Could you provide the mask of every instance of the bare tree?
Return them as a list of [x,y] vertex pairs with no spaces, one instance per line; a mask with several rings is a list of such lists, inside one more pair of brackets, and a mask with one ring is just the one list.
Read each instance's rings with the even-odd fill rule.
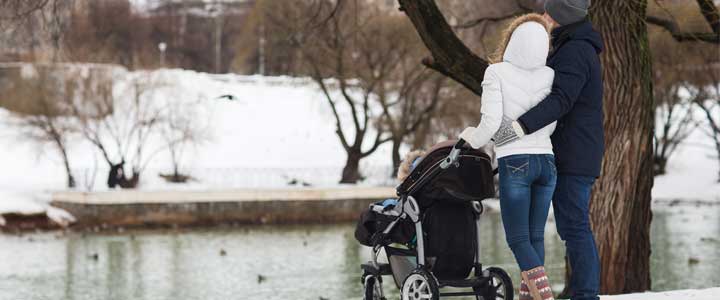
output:
[[75,122],[71,118],[68,108],[62,105],[61,99],[66,96],[63,91],[72,93],[72,91],[65,91],[62,77],[49,66],[37,66],[27,65],[22,68],[27,68],[26,72],[32,70],[32,74],[26,74],[26,78],[20,76],[8,91],[4,91],[4,97],[12,98],[23,103],[13,111],[19,115],[16,125],[23,129],[23,136],[42,145],[51,144],[62,160],[67,178],[67,187],[73,188],[77,185],[72,170],[68,152],[69,140],[73,134],[77,133]]
[[677,84],[660,89],[660,84],[656,84],[655,95],[656,107],[655,111],[656,125],[654,136],[653,160],[654,166],[654,175],[660,175],[665,174],[668,161],[677,148],[690,134],[696,126],[693,118],[692,101],[688,101],[687,97],[681,96],[679,92],[681,85]]
[[[444,95],[442,92],[446,82],[445,78],[428,72],[427,70],[423,70],[413,77],[409,78],[413,74],[405,74],[397,90],[392,93],[379,93],[379,98],[385,120],[386,131],[390,134],[392,145],[392,159],[394,172],[397,172],[401,162],[400,149],[407,141],[405,140],[418,131],[423,124],[429,124],[435,115],[435,112]],[[386,99],[392,97],[394,94],[394,99]]]
[[718,163],[718,182],[720,182],[720,96],[718,85],[720,82],[716,82],[716,86],[709,88],[715,90],[711,97],[706,98],[698,97],[694,103],[702,110],[705,116],[707,125],[708,128],[704,130],[709,137],[711,138],[716,150],[716,159]]
[[172,167],[172,173],[168,174],[160,174],[161,177],[170,182],[177,183],[184,183],[191,179],[190,174],[181,174],[181,165],[185,154],[188,148],[198,146],[209,139],[208,131],[208,127],[200,122],[198,113],[201,99],[197,101],[189,103],[183,103],[169,106],[165,113],[164,122],[161,123],[159,132],[163,139],[169,153]]
[[653,157],[655,175],[665,174],[668,161],[679,145],[687,138],[697,125],[693,117],[693,98],[696,94],[689,98],[680,92],[686,86],[687,78],[691,73],[686,71],[688,62],[691,58],[687,51],[689,47],[696,47],[695,43],[679,43],[666,33],[655,30],[650,32],[650,44],[653,51],[653,82],[655,102],[655,121]]
[[691,67],[695,75],[687,89],[693,96],[693,102],[703,113],[705,121],[705,126],[700,127],[705,134],[710,138],[712,143],[715,147],[718,165],[718,182],[720,182],[720,57],[717,56],[717,49],[709,48],[695,48],[696,52],[704,63]]
[[[373,100],[383,81],[392,71],[398,58],[389,53],[393,47],[379,47],[375,44],[364,44],[358,40],[383,32],[383,28],[374,24],[379,18],[379,12],[364,2],[357,2],[352,6],[348,3],[321,0],[308,3],[296,3],[292,9],[282,9],[286,2],[266,13],[267,20],[278,27],[283,28],[290,41],[300,49],[311,77],[318,85],[331,109],[336,123],[336,133],[347,156],[340,183],[355,183],[361,179],[359,167],[360,160],[372,154],[383,144],[391,140],[383,131],[384,116],[374,109]],[[391,44],[396,41],[382,41]],[[346,127],[346,123],[352,124]]]
[[391,156],[395,173],[401,162],[400,150],[408,137],[418,130],[421,124],[431,118],[443,95],[442,91],[447,81],[444,77],[432,72],[416,62],[426,54],[420,41],[412,31],[411,23],[400,14],[378,14],[373,21],[364,28],[358,28],[357,44],[371,46],[356,46],[357,63],[367,65],[359,71],[364,73],[372,70],[373,74],[363,74],[360,78],[375,78],[377,87],[373,92],[377,101],[372,101],[371,106],[379,106],[382,110],[380,115],[382,131],[387,132],[392,146]]
[[[165,84],[150,73],[138,73],[127,76],[126,80],[121,81],[119,71],[112,68],[92,68],[78,78],[78,86],[83,93],[70,102],[74,116],[80,125],[80,130],[84,138],[96,147],[110,168],[108,184],[112,187],[116,183],[123,188],[133,188],[138,185],[141,173],[154,156],[164,149],[166,145],[151,145],[151,138],[157,135],[160,125],[165,121],[165,107],[155,99],[157,90]],[[128,162],[131,168],[131,176],[127,177],[124,166]],[[150,146],[155,148],[149,151]]]

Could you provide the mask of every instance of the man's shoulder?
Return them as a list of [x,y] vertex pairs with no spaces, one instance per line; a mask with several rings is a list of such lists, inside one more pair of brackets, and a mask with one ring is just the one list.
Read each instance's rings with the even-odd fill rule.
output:
[[589,42],[581,40],[571,40],[562,45],[553,56],[548,66],[555,68],[563,66],[586,66],[593,65],[598,58],[598,54]]
[[586,56],[590,54],[597,56],[597,53],[594,46],[588,41],[580,39],[574,39],[567,42],[563,45],[556,51],[558,51],[556,55],[561,56]]

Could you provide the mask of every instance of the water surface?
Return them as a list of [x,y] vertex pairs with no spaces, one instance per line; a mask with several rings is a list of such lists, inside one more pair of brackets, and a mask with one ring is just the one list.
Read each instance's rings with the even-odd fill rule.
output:
[[[358,265],[369,258],[369,249],[357,244],[353,237],[353,224],[331,225],[275,226],[253,226],[225,229],[197,230],[134,231],[119,233],[94,233],[90,234],[54,232],[22,235],[0,235],[0,299],[23,300],[59,299],[74,300],[151,299],[216,300],[237,299],[362,299]],[[654,290],[701,288],[720,285],[720,277],[713,273],[720,269],[720,206],[684,206],[656,209],[652,229],[652,277]],[[506,245],[498,213],[488,213],[484,216],[482,245],[484,265],[504,267],[517,281],[518,270]],[[555,290],[563,289],[564,249],[551,220],[547,229],[547,267]],[[387,291],[394,297],[398,294],[391,280],[386,280]]]

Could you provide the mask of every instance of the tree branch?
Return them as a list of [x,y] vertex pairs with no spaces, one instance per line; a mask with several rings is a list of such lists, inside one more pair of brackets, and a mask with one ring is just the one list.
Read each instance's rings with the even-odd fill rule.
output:
[[452,28],[459,29],[466,29],[474,27],[482,24],[486,22],[497,22],[502,21],[519,16],[526,13],[530,12],[532,11],[521,10],[523,11],[514,12],[499,16],[487,17],[483,17],[468,21],[464,23],[455,26]]
[[432,59],[423,59],[423,64],[455,80],[475,93],[481,96],[482,90],[481,83],[488,63],[475,54],[457,37],[433,0],[399,0],[400,8],[408,16],[426,47],[431,51]]
[[338,136],[344,149],[347,151],[350,147],[346,137],[342,129],[342,122],[335,103],[332,98],[328,89],[324,82],[324,79],[320,76],[318,71],[316,71],[314,76],[315,80],[319,85],[329,104],[333,113],[333,115],[336,121],[336,133]]
[[714,4],[712,0],[697,0],[698,5],[700,8],[702,14],[705,18],[708,24],[712,30],[716,35],[720,36],[720,13],[717,8]]
[[377,131],[374,143],[372,147],[367,151],[361,153],[361,157],[364,158],[370,155],[376,151],[379,147],[381,145],[392,140],[392,136],[384,139],[382,139],[382,134],[383,134],[382,130],[377,130]]
[[425,109],[421,111],[418,118],[407,128],[406,133],[412,133],[416,131],[422,123],[424,119],[429,118],[429,114],[430,116],[436,108],[438,103],[440,100],[440,93],[444,82],[444,78],[439,78],[435,83],[431,100],[431,102]]
[[716,33],[694,32],[685,32],[681,31],[678,23],[672,20],[665,19],[661,17],[654,16],[648,15],[646,18],[646,22],[663,28],[671,34],[675,40],[679,42],[688,41],[699,41],[716,44],[720,44],[720,34]]

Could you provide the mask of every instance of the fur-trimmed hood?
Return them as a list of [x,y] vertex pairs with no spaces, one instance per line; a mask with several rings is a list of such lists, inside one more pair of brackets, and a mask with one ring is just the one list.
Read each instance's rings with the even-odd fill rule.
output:
[[400,182],[404,181],[411,172],[413,168],[413,163],[416,159],[421,157],[425,155],[425,151],[420,150],[416,150],[408,153],[405,157],[398,169],[397,178]]
[[518,17],[503,31],[501,41],[495,54],[492,60],[496,63],[503,61],[508,62],[521,68],[528,69],[538,68],[545,65],[550,47],[550,40],[549,27],[546,21],[541,15],[532,13]]

